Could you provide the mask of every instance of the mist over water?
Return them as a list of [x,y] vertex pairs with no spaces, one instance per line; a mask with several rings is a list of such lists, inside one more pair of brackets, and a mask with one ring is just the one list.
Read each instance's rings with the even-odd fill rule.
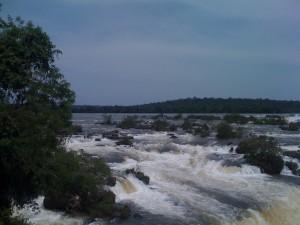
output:
[[[133,210],[133,214],[137,213],[144,218],[136,218],[132,217],[124,221],[112,221],[102,220],[87,222],[82,218],[70,218],[60,214],[42,210],[41,214],[33,216],[28,212],[22,212],[37,224],[159,224],[234,224],[238,225],[259,224],[278,225],[299,224],[300,218],[300,177],[293,176],[288,168],[284,168],[280,176],[273,176],[262,174],[259,168],[245,164],[237,167],[234,163],[242,160],[242,156],[229,151],[231,147],[237,147],[234,143],[228,145],[217,141],[213,135],[205,139],[179,131],[174,133],[177,138],[173,139],[165,132],[156,132],[144,130],[119,130],[134,137],[133,146],[117,146],[115,142],[101,137],[101,132],[115,129],[111,126],[95,124],[101,119],[101,114],[75,114],[73,123],[83,125],[85,133],[95,133],[92,138],[85,138],[84,135],[72,136],[67,143],[67,149],[76,151],[82,149],[88,153],[101,156],[107,161],[117,179],[117,184],[110,189],[116,194],[116,201],[130,204]],[[290,135],[274,126],[259,126],[247,124],[245,127],[246,131],[258,134],[264,134],[275,137],[283,148],[287,150],[299,150],[299,142],[300,132]],[[133,168],[150,177],[150,184],[146,185],[131,174],[125,174],[126,169]],[[114,115],[116,120],[123,117]],[[102,141],[95,141],[98,137]]]

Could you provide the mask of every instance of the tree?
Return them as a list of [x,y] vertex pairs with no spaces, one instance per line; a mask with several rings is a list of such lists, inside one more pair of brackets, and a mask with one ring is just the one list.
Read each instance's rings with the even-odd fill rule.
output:
[[22,19],[18,18],[14,19],[9,17],[7,21],[0,18],[0,210],[7,210],[13,203],[20,206],[31,201],[34,197],[45,192],[48,187],[47,181],[44,179],[49,169],[47,166],[56,153],[63,151],[62,141],[68,130],[71,125],[71,107],[74,102],[74,92],[70,89],[70,85],[64,78],[54,63],[57,55],[61,53],[52,43],[46,33],[42,31],[41,27],[34,26],[32,22],[25,23]]

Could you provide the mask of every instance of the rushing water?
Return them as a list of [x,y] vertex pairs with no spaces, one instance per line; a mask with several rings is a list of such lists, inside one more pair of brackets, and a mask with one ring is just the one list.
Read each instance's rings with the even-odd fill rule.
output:
[[[101,132],[112,130],[113,126],[105,126],[97,124],[102,118],[100,114],[75,114],[73,123],[83,125],[85,133],[94,133],[93,138],[86,138],[82,135],[72,137],[68,140],[67,148],[71,150],[83,149],[88,153],[102,156],[108,163],[117,178],[117,183],[112,189],[118,202],[123,202],[131,205],[134,216],[124,221],[114,220],[110,221],[102,220],[87,222],[82,218],[70,218],[62,214],[41,209],[41,213],[37,214],[25,210],[21,213],[37,224],[177,224],[228,224],[244,225],[249,224],[294,225],[300,224],[300,178],[292,175],[286,167],[279,176],[271,176],[261,173],[259,168],[244,164],[240,168],[233,163],[241,160],[241,156],[233,153],[229,153],[230,147],[236,147],[235,143],[229,145],[217,142],[213,134],[209,137],[204,139],[182,132],[175,132],[177,138],[173,139],[165,132],[160,132],[133,130],[120,130],[120,132],[133,135],[134,139],[134,146],[116,146],[116,142],[102,137]],[[300,132],[293,133],[282,131],[275,126],[257,126],[249,124],[243,126],[248,133],[265,134],[275,137],[285,150],[300,150]],[[142,172],[150,177],[150,184],[146,185],[131,175],[126,175],[125,170],[132,168]],[[119,120],[125,115],[114,115],[113,120]],[[94,141],[98,137],[102,141]],[[42,203],[42,199],[38,199],[38,203]],[[291,121],[297,117],[290,117]]]

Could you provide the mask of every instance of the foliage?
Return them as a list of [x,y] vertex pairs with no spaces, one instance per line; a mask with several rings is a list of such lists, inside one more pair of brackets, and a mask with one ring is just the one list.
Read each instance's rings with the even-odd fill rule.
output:
[[198,134],[203,138],[209,136],[210,132],[210,129],[208,125],[206,124],[203,125],[195,129],[194,130],[194,134],[198,135]]
[[133,137],[125,136],[120,138],[122,139],[115,144],[120,145],[125,145],[132,146],[133,144],[133,140],[132,142]]
[[178,120],[182,119],[182,114],[178,114],[173,117],[174,120]]
[[226,115],[222,118],[228,123],[234,123],[241,124],[245,124],[250,120],[245,116],[244,116],[237,114],[228,114],[230,115]]
[[126,106],[101,106],[79,105],[73,107],[73,112],[80,113],[150,113],[236,113],[234,114],[243,113],[279,113],[300,113],[300,101],[279,101],[267,99],[250,99],[230,98],[226,99],[218,98],[187,98],[185,99],[171,100],[169,101],[154,103],[140,105]]
[[34,26],[31,22],[26,23],[19,18],[15,20],[9,17],[7,22],[0,18],[0,132],[0,209],[10,207],[13,198],[16,205],[23,205],[44,191],[47,187],[44,181],[45,166],[55,153],[60,146],[64,135],[68,134],[68,130],[71,124],[71,106],[74,101],[74,92],[70,90],[70,84],[65,81],[63,76],[54,64],[55,58],[60,52],[52,43],[46,33],[39,27]]
[[228,123],[224,122],[220,123],[217,127],[217,132],[216,137],[219,139],[225,139],[234,138],[234,134],[233,129]]
[[[110,179],[111,174],[107,165],[101,160],[83,153],[67,152],[63,146],[66,136],[75,130],[71,126],[71,107],[74,101],[75,93],[70,90],[70,86],[54,64],[56,55],[60,53],[51,42],[47,34],[39,27],[34,26],[31,22],[26,23],[19,18],[15,20],[9,17],[7,22],[0,18],[0,185],[0,224],[25,224],[26,222],[19,218],[12,217],[11,210],[12,205],[21,207],[25,204],[33,204],[32,200],[40,195],[68,200],[80,197],[83,209],[95,206],[99,194]],[[75,129],[79,132],[79,126]]]
[[138,128],[139,123],[138,121],[138,117],[136,116],[129,116],[125,118],[118,124],[118,128],[119,127],[123,129]]
[[152,124],[153,129],[156,131],[169,131],[170,129],[169,127],[170,125],[166,120],[162,119],[156,119]]
[[186,131],[191,132],[191,131],[193,127],[192,122],[188,119],[190,118],[185,118],[183,124],[181,125],[182,129]]
[[128,169],[125,171],[127,175],[128,174],[133,174],[136,178],[140,180],[147,185],[149,184],[150,180],[150,178],[144,174],[145,173],[139,171],[135,171],[135,169],[131,168],[133,169]]
[[226,122],[221,122],[223,123],[218,124],[217,128],[217,132],[216,137],[219,139],[224,139],[237,138],[241,138],[243,134],[243,129],[240,127],[236,128],[236,130],[233,129],[231,125]]
[[0,225],[28,225],[32,224],[30,223],[26,220],[21,217],[16,215],[12,216],[11,217],[12,213],[10,209],[5,209],[7,210],[0,211]]
[[212,115],[190,115],[186,118],[193,119],[198,119],[206,121],[208,121],[221,120],[221,117],[216,116]]
[[112,115],[109,115],[105,114],[101,117],[103,117],[103,122],[100,124],[108,125],[112,125]]
[[291,122],[287,125],[289,126],[281,126],[279,127],[283,130],[292,131],[298,131],[300,128],[300,122]]
[[280,173],[284,166],[284,162],[281,157],[282,149],[278,145],[278,144],[274,138],[263,136],[253,137],[249,139],[243,141],[237,146],[236,152],[240,154],[244,154],[244,158],[245,158],[247,162],[253,165],[258,166],[265,172],[271,174],[276,174]]
[[73,134],[78,134],[83,132],[83,127],[80,125],[72,125],[70,129],[70,133]]

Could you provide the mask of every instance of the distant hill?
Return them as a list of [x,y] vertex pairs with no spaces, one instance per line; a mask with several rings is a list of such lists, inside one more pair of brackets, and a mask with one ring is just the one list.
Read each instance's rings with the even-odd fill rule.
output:
[[77,105],[73,106],[73,113],[300,113],[300,101],[283,101],[264,99],[248,99],[230,98],[226,99],[218,98],[188,98],[184,99],[173,100],[167,101],[147,104],[128,106],[107,106],[85,105]]

